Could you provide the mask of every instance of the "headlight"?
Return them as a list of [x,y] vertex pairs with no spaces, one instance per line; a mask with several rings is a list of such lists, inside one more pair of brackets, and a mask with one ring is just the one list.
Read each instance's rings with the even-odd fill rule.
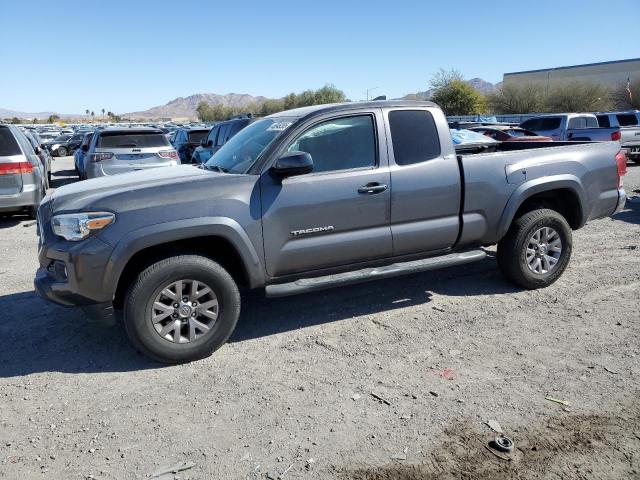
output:
[[71,214],[63,214],[54,216],[51,221],[52,229],[55,234],[69,241],[79,241],[84,239],[90,235],[92,231],[100,230],[104,228],[115,221],[115,215],[108,212],[93,212],[87,213],[82,212]]

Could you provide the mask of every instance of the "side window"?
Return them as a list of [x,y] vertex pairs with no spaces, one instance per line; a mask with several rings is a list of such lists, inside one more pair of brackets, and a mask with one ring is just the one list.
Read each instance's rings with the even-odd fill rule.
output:
[[210,142],[209,141],[213,142],[213,144],[214,146],[216,142],[216,138],[219,130],[219,127],[214,127],[209,133],[207,137],[206,143]]
[[599,127],[607,128],[611,127],[610,122],[608,115],[598,115],[597,118],[597,122],[598,120]]
[[561,118],[557,117],[546,117],[539,120],[541,121],[539,130],[545,131],[554,130],[559,128],[561,124]]
[[226,141],[226,135],[229,128],[230,124],[227,123],[220,126],[220,127],[217,139],[216,146],[223,146]]
[[634,126],[638,125],[638,119],[635,114],[618,114],[616,116],[618,120],[620,126]]
[[541,120],[539,119],[531,119],[526,121],[521,124],[521,128],[531,130],[533,131],[540,130],[541,124]]
[[350,117],[338,118],[322,122],[311,127],[296,139],[288,148],[288,152],[301,151],[309,153],[314,161],[314,173],[376,166],[376,144],[373,119],[372,115],[360,115]]
[[594,123],[597,128],[597,121],[595,123],[593,120],[591,117],[574,117],[570,119],[568,126],[569,129],[583,129],[592,127]]
[[438,157],[441,152],[437,128],[430,112],[423,110],[399,110],[389,112],[389,120],[395,161],[396,165],[409,165],[423,162]]
[[228,133],[227,136],[227,140],[231,138],[247,125],[248,123],[244,121],[238,121],[233,123],[232,123]]

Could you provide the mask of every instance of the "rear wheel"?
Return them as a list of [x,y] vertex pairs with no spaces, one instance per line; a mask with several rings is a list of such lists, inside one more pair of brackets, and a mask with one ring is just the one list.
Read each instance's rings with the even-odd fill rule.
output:
[[506,277],[513,282],[527,289],[533,289],[542,288],[550,285],[560,277],[566,268],[570,259],[572,248],[572,231],[565,218],[556,211],[548,209],[538,209],[529,212],[514,220],[507,234],[498,244],[497,257],[499,268]]
[[129,288],[124,305],[124,326],[131,343],[140,351],[154,360],[166,363],[183,363],[207,357],[224,344],[235,328],[239,316],[241,303],[238,287],[228,272],[215,262],[207,258],[195,255],[181,255],[167,258],[151,265],[143,271]]
[[62,146],[58,148],[57,153],[58,151],[58,156],[62,157],[67,156],[68,152],[67,148],[63,146]]

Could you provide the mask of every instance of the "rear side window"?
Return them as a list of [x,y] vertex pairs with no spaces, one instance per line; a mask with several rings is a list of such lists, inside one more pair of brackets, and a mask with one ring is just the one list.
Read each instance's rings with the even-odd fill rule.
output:
[[395,162],[399,165],[409,165],[418,163],[438,157],[441,152],[437,128],[430,112],[422,110],[400,111],[390,111],[389,119]]
[[569,129],[597,128],[599,126],[597,120],[592,117],[574,117],[570,119],[568,126]]
[[163,134],[154,132],[144,133],[138,132],[134,133],[120,132],[103,132],[100,136],[97,146],[99,148],[148,148],[169,146],[169,142]]
[[21,152],[17,142],[9,128],[0,127],[0,156],[4,156],[21,155]]
[[616,116],[620,126],[633,126],[638,125],[638,119],[635,114],[618,114]]
[[227,135],[227,139],[230,139],[249,123],[248,121],[238,121],[231,123],[228,134]]
[[610,121],[608,115],[598,115],[597,118],[598,123],[599,127],[605,128],[609,128],[611,125],[610,126]]

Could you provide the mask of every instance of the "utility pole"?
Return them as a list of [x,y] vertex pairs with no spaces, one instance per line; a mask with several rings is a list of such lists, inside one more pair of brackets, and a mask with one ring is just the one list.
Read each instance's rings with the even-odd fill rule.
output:
[[377,87],[371,87],[366,90],[366,100],[368,101],[370,98],[369,92],[379,88],[379,87],[375,86]]

